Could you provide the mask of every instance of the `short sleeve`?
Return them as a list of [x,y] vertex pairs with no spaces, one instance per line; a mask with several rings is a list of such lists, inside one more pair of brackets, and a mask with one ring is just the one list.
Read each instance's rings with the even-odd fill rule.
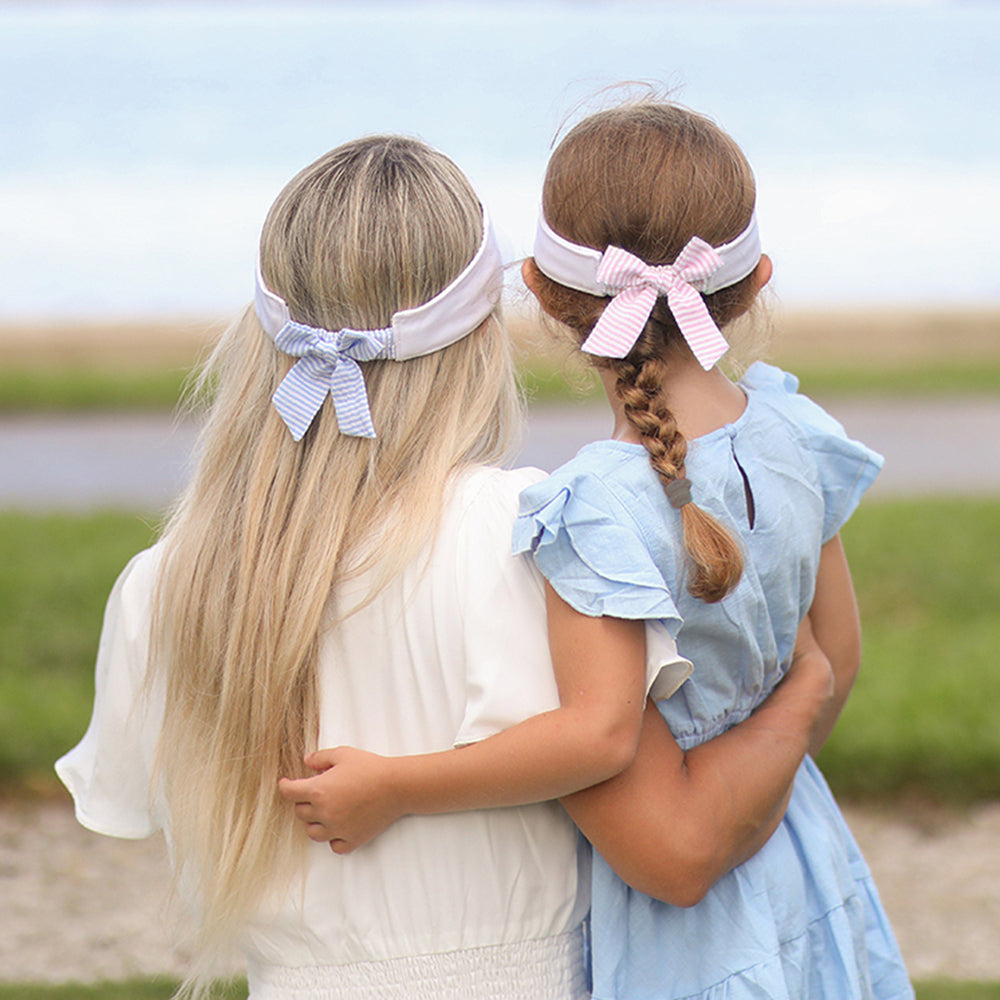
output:
[[131,839],[145,838],[160,828],[151,810],[150,789],[152,762],[158,735],[162,702],[152,693],[147,695],[144,684],[147,664],[150,602],[159,554],[156,548],[138,554],[119,576],[107,603],[96,666],[94,706],[89,726],[81,742],[55,763],[57,773],[74,798],[77,820],[84,826],[100,834]]
[[884,457],[857,440],[849,438],[841,424],[820,406],[803,394],[798,393],[797,377],[772,366],[759,363],[750,368],[743,380],[746,386],[767,394],[774,406],[796,424],[804,444],[814,458],[825,509],[822,542],[827,542],[838,533],[856,509],[863,495],[874,482],[884,464]]
[[558,594],[582,615],[664,621],[673,635],[683,621],[640,528],[630,510],[596,475],[582,470],[566,474],[559,474],[522,492],[518,515],[514,528],[513,546],[516,553],[531,553],[539,569]]
[[543,581],[529,558],[511,554],[510,537],[520,489],[544,476],[540,470],[523,469],[510,472],[482,470],[475,494],[469,497],[457,528],[456,550],[459,554],[456,600],[460,613],[466,668],[466,701],[464,717],[454,744],[470,744],[509,727],[531,716],[558,707],[559,701],[548,645]]
[[[461,612],[466,634],[467,700],[463,721],[454,742],[457,746],[475,742],[508,728],[529,717],[560,706],[548,642],[543,578],[529,553],[511,552],[511,533],[518,507],[518,492],[545,475],[537,470],[516,470],[512,472],[497,472],[466,511],[459,529],[458,550],[466,554],[458,583]],[[678,654],[670,631],[654,623],[647,626],[647,690],[655,691],[655,697],[668,697],[691,673],[690,663]]]
[[646,621],[646,693],[659,700],[671,696],[692,673],[692,664],[678,653],[674,637],[683,622],[640,529],[626,506],[592,474],[575,470],[532,485],[521,494],[513,535],[514,553],[530,557],[558,595],[576,610],[591,617],[604,616]]

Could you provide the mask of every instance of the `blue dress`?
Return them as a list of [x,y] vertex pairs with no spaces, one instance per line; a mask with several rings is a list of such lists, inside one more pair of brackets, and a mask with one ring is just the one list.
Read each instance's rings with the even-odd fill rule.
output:
[[[821,546],[838,532],[882,467],[882,457],[847,437],[839,423],[798,392],[795,378],[759,362],[742,379],[748,405],[736,422],[690,442],[686,467],[695,502],[739,534],[746,566],[737,588],[718,604],[693,599],[686,589],[679,513],[670,506],[642,445],[612,441],[592,442],[551,477],[523,491],[514,534],[515,552],[531,551],[541,571],[565,601],[584,614],[661,620],[676,638],[679,651],[696,665],[693,676],[659,708],[681,746],[689,749],[740,722],[770,693],[789,664],[798,625],[812,602]],[[628,888],[595,852],[593,869],[592,934],[594,997],[602,1000],[846,1000],[911,998],[914,994],[869,871],[820,772],[808,757],[798,771],[785,819],[761,851],[721,879],[696,907],[676,908]]]

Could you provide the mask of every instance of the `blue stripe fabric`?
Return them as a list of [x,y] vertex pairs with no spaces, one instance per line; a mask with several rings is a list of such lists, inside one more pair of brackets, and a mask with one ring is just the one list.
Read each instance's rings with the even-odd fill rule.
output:
[[362,370],[358,362],[391,357],[392,328],[363,331],[347,328],[331,331],[289,321],[274,336],[276,347],[284,353],[300,358],[282,381],[273,397],[273,403],[296,441],[301,440],[322,406],[327,394],[332,396],[340,432],[352,436],[375,437]]

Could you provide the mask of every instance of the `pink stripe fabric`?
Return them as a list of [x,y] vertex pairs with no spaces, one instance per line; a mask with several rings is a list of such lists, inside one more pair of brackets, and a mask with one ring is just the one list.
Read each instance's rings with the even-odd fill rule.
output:
[[659,296],[664,295],[682,333],[695,356],[704,369],[709,370],[728,349],[728,344],[710,316],[704,301],[694,284],[710,277],[722,264],[722,258],[708,243],[694,236],[683,249],[673,264],[650,266],[634,255],[619,247],[608,247],[602,257],[596,276],[614,295],[581,350],[607,357],[624,358],[635,344]]

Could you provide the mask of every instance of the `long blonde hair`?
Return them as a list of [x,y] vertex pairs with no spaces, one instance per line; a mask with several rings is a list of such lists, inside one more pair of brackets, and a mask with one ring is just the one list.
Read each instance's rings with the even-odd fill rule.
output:
[[[194,888],[202,917],[196,944],[206,956],[227,945],[270,886],[296,872],[298,836],[289,807],[277,795],[278,778],[303,774],[303,755],[317,740],[317,656],[323,628],[333,627],[330,598],[347,577],[368,571],[373,597],[427,544],[435,529],[449,475],[465,463],[497,461],[506,451],[520,414],[507,338],[497,314],[453,346],[408,362],[376,361],[362,365],[377,439],[341,436],[329,398],[301,442],[295,443],[270,400],[294,360],[279,353],[249,308],[222,338],[202,377],[214,398],[201,445],[198,466],[166,529],[152,636],[154,670],[165,686],[166,706],[158,757],[158,777],[169,807],[175,864],[187,892]],[[267,285],[285,299],[295,320],[328,329],[386,327],[394,312],[424,303],[448,284],[474,256],[482,236],[482,209],[467,179],[450,160],[414,139],[375,135],[340,146],[299,173],[280,194],[267,217],[261,241],[261,266]]]
[[[754,208],[756,183],[740,147],[712,121],[669,101],[641,99],[592,114],[568,131],[549,161],[543,189],[543,212],[550,226],[565,239],[601,250],[613,245],[626,249],[650,264],[669,264],[695,234],[715,246],[733,239],[747,226]],[[664,300],[660,299],[636,344],[624,359],[594,358],[593,364],[612,368],[627,417],[649,451],[651,464],[665,487],[685,474],[686,444],[661,388],[671,353],[684,341]],[[728,529],[692,502],[680,509],[690,573],[688,587],[693,595],[707,601],[718,601],[736,585],[743,570],[740,548]],[[568,288],[545,276],[530,259],[534,290],[544,310],[570,328],[579,343],[587,337],[602,314],[608,300]],[[756,294],[752,275],[733,286],[705,296],[707,308],[721,328],[748,310]]]

